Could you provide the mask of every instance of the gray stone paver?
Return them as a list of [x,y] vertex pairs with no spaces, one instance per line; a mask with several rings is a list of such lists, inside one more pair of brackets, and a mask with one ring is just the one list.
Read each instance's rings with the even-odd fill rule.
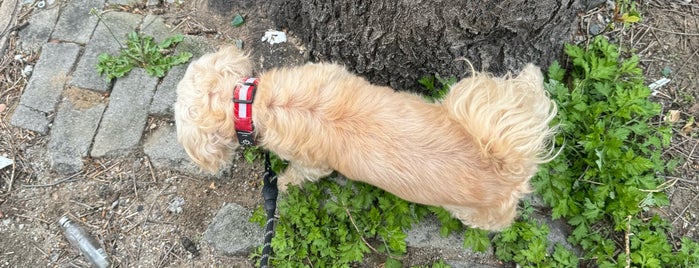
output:
[[157,129],[148,137],[146,139],[143,146],[144,152],[148,156],[150,161],[158,168],[171,169],[177,170],[189,173],[197,173],[199,169],[191,162],[182,145],[177,142],[176,130],[174,125],[167,125]]
[[142,16],[135,14],[123,12],[110,12],[102,15],[103,19],[96,28],[94,34],[87,45],[70,82],[71,86],[103,92],[107,92],[111,84],[106,81],[104,76],[99,75],[96,70],[99,55],[105,53],[116,55],[120,49],[120,44],[125,45],[128,33],[135,30],[141,22]]
[[66,41],[84,44],[88,42],[99,19],[94,15],[90,14],[91,9],[95,9],[101,11],[104,4],[104,0],[74,0],[68,2],[61,12],[53,32],[51,38]]
[[145,17],[141,26],[141,33],[148,36],[153,36],[155,42],[160,42],[167,38],[179,34],[176,32],[172,32],[171,28],[167,26],[164,22],[163,17],[151,14],[147,14]]
[[20,49],[28,51],[36,51],[48,41],[54,28],[59,15],[60,7],[57,5],[50,8],[42,10],[39,10],[32,14],[29,19],[29,23],[26,27],[19,31],[20,41],[19,45]]
[[246,256],[253,248],[257,247],[263,243],[263,230],[259,225],[247,221],[253,212],[239,205],[233,203],[224,205],[219,211],[203,235],[203,241],[207,242],[215,249],[226,255],[235,256]]
[[42,48],[41,55],[36,65],[32,76],[27,83],[25,90],[20,100],[20,104],[46,113],[54,111],[56,105],[64,87],[64,84],[79,54],[80,46],[70,43],[58,43],[60,44],[47,43]]
[[46,113],[42,112],[20,104],[16,109],[14,113],[11,118],[10,123],[15,126],[19,127],[33,131],[43,134],[47,134],[49,127],[50,122],[48,118]]
[[216,46],[214,46],[212,42],[201,36],[197,36],[185,35],[182,42],[178,44],[176,48],[176,52],[188,52],[193,53],[192,60],[196,59],[207,53],[213,52],[217,50]]
[[150,107],[150,114],[161,116],[174,116],[173,106],[176,100],[176,91],[177,85],[184,75],[186,69],[186,65],[178,65],[171,69],[163,80],[158,86],[154,97]]
[[48,132],[50,121],[48,118],[48,114],[54,111],[59,99],[70,71],[79,54],[79,45],[67,43],[57,44],[47,43],[42,48],[42,53],[20,99],[19,105],[12,116],[10,123],[16,126],[24,128],[44,134]]
[[[73,103],[78,101],[71,100],[71,95],[64,99],[59,108],[51,131],[48,146],[48,152],[50,159],[52,170],[62,174],[72,174],[80,171],[83,167],[82,158],[87,156],[93,136],[94,136],[106,105],[98,102],[96,103]],[[97,94],[93,92],[81,92],[77,88],[75,94]]]
[[[172,68],[163,79],[161,83],[158,87],[152,103],[151,102],[150,114],[160,116],[173,116],[173,105],[176,100],[176,91],[177,85],[183,76],[188,65],[179,65]],[[215,51],[215,48],[205,38],[198,36],[184,36],[183,41],[177,45],[175,53],[184,52],[189,52],[193,54],[193,59],[200,57],[204,54]]]
[[117,80],[110,96],[108,107],[105,112],[97,134],[94,140],[94,144],[90,155],[94,157],[100,157],[110,155],[121,154],[134,150],[139,143],[147,120],[147,112],[159,78],[148,76],[144,70],[139,68],[131,71],[128,75]]

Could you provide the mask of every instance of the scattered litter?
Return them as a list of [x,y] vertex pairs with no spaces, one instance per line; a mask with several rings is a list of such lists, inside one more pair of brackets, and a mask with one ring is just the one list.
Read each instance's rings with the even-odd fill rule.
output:
[[263,42],[267,41],[271,45],[279,43],[283,43],[287,41],[287,38],[285,33],[280,31],[270,30],[266,32],[265,33],[261,40]]
[[180,197],[181,196],[177,196],[174,198],[168,204],[168,211],[172,212],[173,213],[181,213],[183,210],[182,206],[186,203],[185,202],[184,198]]
[[1,113],[6,109],[7,105],[3,103],[0,103],[0,113]]
[[235,41],[236,47],[239,49],[243,49],[243,40],[239,39],[238,39],[236,40]]
[[37,1],[36,6],[38,8],[43,9],[46,5],[45,1],[42,0],[38,2]]
[[658,94],[657,90],[671,81],[671,79],[666,78],[662,78],[654,82],[648,86],[652,91],[651,95],[655,96]]
[[110,267],[110,261],[109,257],[98,241],[93,237],[80,225],[63,216],[59,220],[59,225],[63,230],[65,236],[72,246],[80,251],[83,255],[92,265],[92,267],[103,268]]
[[244,23],[244,19],[242,15],[238,14],[236,14],[231,22],[231,25],[235,27],[238,27],[243,25]]
[[13,164],[13,160],[9,159],[5,157],[0,156],[0,169],[2,169]]

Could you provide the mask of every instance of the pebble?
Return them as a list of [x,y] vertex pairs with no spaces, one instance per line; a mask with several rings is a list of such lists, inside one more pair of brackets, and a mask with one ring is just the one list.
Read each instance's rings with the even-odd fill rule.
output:
[[28,65],[21,71],[21,75],[26,78],[26,77],[30,76],[33,71],[33,67],[32,65]]
[[185,202],[184,198],[180,197],[181,196],[177,196],[174,198],[168,204],[168,211],[172,212],[173,213],[181,213],[183,210],[182,206],[183,206]]

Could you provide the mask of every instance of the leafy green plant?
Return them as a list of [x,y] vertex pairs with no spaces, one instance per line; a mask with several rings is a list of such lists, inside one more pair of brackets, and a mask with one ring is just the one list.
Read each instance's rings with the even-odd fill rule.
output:
[[[644,84],[638,58],[634,56],[627,59],[620,57],[618,47],[610,43],[603,37],[597,37],[587,49],[570,45],[566,46],[566,52],[574,66],[568,77],[557,62],[550,66],[546,86],[560,109],[555,124],[560,125],[560,133],[555,142],[562,149],[560,156],[547,164],[533,181],[536,190],[551,207],[553,218],[565,218],[574,229],[568,241],[583,248],[586,258],[595,262],[601,267],[615,267],[624,265],[658,267],[678,261],[665,234],[669,227],[658,216],[650,217],[645,213],[651,208],[670,204],[664,191],[668,184],[657,174],[664,174],[677,165],[677,161],[666,162],[661,156],[662,148],[670,145],[671,127],[664,125],[652,125],[651,120],[660,114],[660,106],[648,99],[650,91]],[[630,240],[629,244],[624,243],[627,236]],[[626,250],[632,254],[626,257]]]
[[620,0],[616,2],[614,14],[615,20],[626,24],[639,22],[641,20],[641,16],[636,7],[636,4],[634,0]]
[[118,78],[123,76],[136,67],[144,68],[149,75],[159,77],[163,77],[167,71],[176,65],[186,63],[193,55],[188,52],[182,52],[175,54],[171,54],[171,48],[183,40],[183,35],[177,35],[166,39],[159,43],[155,42],[152,36],[144,36],[135,32],[129,33],[125,48],[121,50],[118,56],[115,56],[103,53],[98,56],[97,73],[106,76],[106,80],[109,81],[114,78]]
[[449,90],[450,86],[454,84],[457,80],[455,77],[443,78],[438,74],[433,75],[435,76],[426,76],[417,81],[418,83],[424,87],[425,91],[425,95],[428,100],[434,101],[443,99],[443,98]]
[[[351,263],[361,261],[366,253],[373,252],[384,254],[387,258],[386,267],[396,267],[390,265],[399,265],[400,256],[406,253],[406,231],[429,211],[425,207],[409,203],[370,185],[349,181],[342,186],[330,180],[322,180],[317,183],[305,184],[303,189],[296,187],[289,187],[288,192],[279,202],[278,209],[280,216],[272,243],[275,254],[271,261],[275,267],[304,267],[312,263],[314,267],[348,267]],[[251,220],[262,224],[266,222],[263,211],[258,208]]]

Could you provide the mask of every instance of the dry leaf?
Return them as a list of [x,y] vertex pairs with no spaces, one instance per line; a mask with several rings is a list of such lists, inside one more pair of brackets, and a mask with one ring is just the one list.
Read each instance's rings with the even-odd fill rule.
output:
[[672,123],[679,121],[680,117],[680,111],[678,110],[669,110],[669,117],[666,116],[666,120]]
[[693,117],[690,117],[690,118],[686,123],[681,130],[682,134],[687,135],[689,135],[694,129],[695,122]]

